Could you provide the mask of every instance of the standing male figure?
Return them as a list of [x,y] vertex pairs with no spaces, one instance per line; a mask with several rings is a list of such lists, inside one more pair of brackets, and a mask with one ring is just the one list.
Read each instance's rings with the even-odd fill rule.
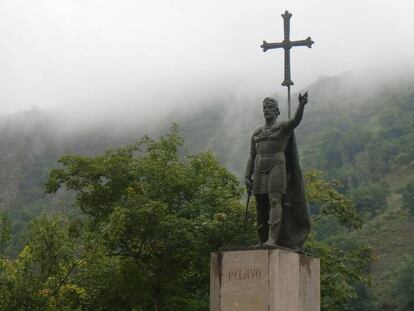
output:
[[263,109],[265,124],[256,129],[251,138],[250,156],[247,164],[245,176],[245,184],[248,192],[255,194],[257,210],[257,229],[260,243],[269,246],[279,245],[294,248],[300,248],[307,236],[310,229],[309,213],[304,195],[303,182],[299,164],[293,131],[301,122],[305,106],[309,100],[307,92],[303,95],[299,94],[299,105],[293,118],[282,122],[277,122],[279,114],[278,102],[275,98],[266,97],[263,102]]

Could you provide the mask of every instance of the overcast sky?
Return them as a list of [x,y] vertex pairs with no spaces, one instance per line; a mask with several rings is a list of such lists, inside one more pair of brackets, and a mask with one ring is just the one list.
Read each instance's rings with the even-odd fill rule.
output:
[[72,107],[96,106],[115,111],[125,105],[135,106],[144,111],[150,106],[173,105],[193,100],[194,96],[207,97],[211,94],[245,92],[267,95],[273,92],[285,92],[280,85],[283,79],[283,51],[274,50],[263,53],[259,47],[262,41],[274,42],[283,40],[283,25],[281,15],[286,9],[294,13],[291,22],[291,39],[298,40],[311,36],[315,43],[312,49],[297,47],[292,50],[292,79],[295,83],[293,91],[303,88],[320,76],[340,74],[345,71],[381,66],[389,70],[395,68],[412,68],[414,63],[414,1],[353,0],[339,1],[304,0],[300,1],[240,0],[54,0],[0,0],[0,114],[6,114],[35,107],[42,108],[59,106]]

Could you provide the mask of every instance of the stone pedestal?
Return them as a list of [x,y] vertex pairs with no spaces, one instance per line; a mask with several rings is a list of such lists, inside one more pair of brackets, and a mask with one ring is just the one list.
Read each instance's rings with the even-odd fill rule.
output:
[[286,249],[277,248],[269,249],[255,249],[220,251],[211,255],[210,285],[210,311],[320,311],[320,263],[319,259],[302,255]]

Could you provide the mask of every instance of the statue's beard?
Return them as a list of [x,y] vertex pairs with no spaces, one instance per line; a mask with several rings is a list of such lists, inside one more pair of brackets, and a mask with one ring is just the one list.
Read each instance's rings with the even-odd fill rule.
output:
[[275,120],[277,119],[277,115],[275,115],[270,113],[268,114],[264,114],[264,118],[269,121],[273,120],[271,119]]

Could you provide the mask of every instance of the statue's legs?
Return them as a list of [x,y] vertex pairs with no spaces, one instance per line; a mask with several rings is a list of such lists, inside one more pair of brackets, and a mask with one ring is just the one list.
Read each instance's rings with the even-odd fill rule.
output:
[[269,231],[268,220],[269,222],[269,196],[266,194],[259,194],[255,195],[256,200],[257,220],[257,229],[259,240],[261,244],[265,243],[268,239]]
[[281,193],[269,193],[269,201],[270,205],[269,220],[268,222],[269,226],[269,230],[268,239],[264,245],[276,246],[280,231],[283,212],[282,206],[282,202],[283,194]]

